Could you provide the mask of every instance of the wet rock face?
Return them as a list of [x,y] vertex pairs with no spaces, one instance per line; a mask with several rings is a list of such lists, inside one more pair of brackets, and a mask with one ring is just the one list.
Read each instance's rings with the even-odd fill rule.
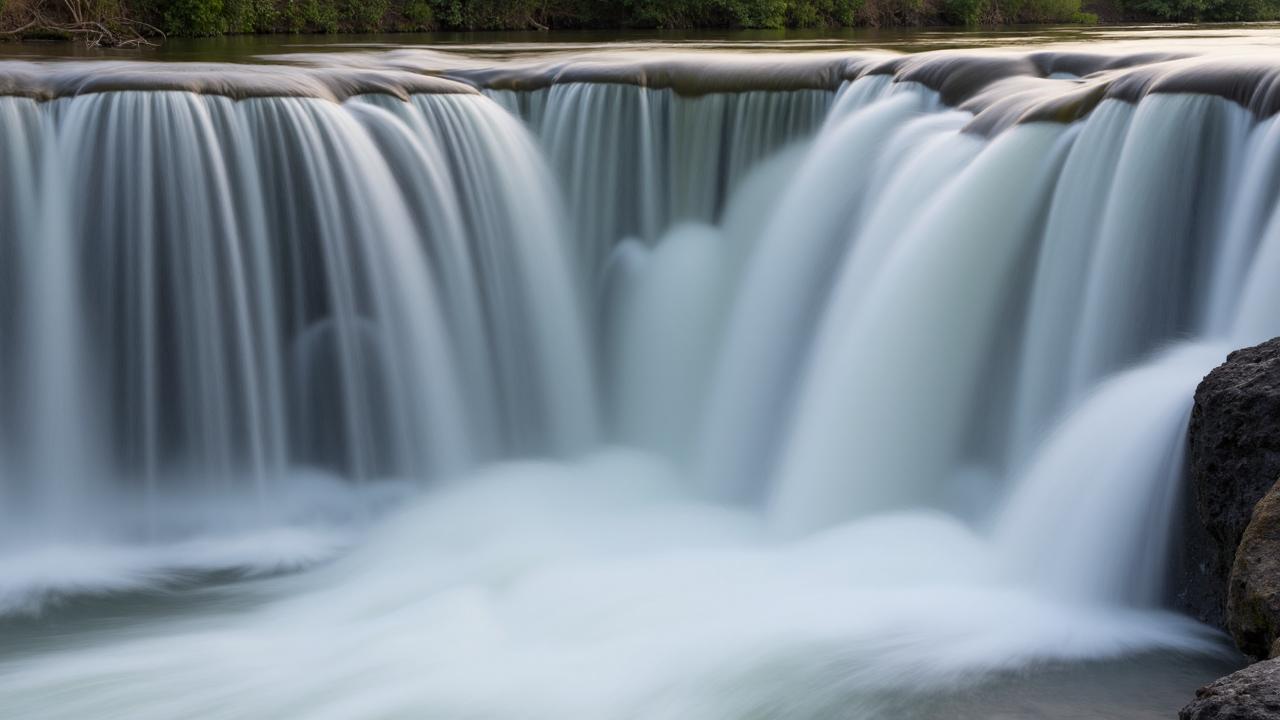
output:
[[1280,486],[1274,486],[1255,508],[1252,519],[1236,552],[1228,589],[1227,625],[1239,649],[1254,658],[1275,657],[1275,642],[1280,635]]
[[1231,353],[1224,364],[1212,371],[1197,388],[1190,424],[1189,443],[1190,516],[1184,534],[1183,582],[1178,594],[1181,608],[1213,624],[1231,626],[1228,618],[1224,624],[1228,582],[1236,559],[1236,551],[1252,518],[1254,508],[1280,477],[1280,337],[1259,345]]
[[1255,664],[1218,680],[1198,690],[1195,699],[1181,710],[1178,720],[1280,720],[1280,660],[1272,660]]

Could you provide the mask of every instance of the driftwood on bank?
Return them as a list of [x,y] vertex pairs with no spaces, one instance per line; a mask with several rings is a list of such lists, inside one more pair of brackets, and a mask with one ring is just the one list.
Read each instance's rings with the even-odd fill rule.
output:
[[12,9],[10,18],[0,18],[7,21],[8,26],[0,23],[0,38],[21,38],[33,35],[59,35],[77,39],[92,47],[132,48],[158,45],[165,33],[153,25],[116,14],[109,15],[94,11],[85,0],[63,0],[59,3],[35,0]]

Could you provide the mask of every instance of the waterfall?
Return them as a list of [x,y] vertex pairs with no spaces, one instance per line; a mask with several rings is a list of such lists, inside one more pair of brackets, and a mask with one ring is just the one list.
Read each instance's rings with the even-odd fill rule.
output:
[[[872,165],[884,136],[935,101],[928,92],[909,89],[855,113],[850,107],[850,91],[841,101],[849,116],[832,122],[807,154],[765,225],[761,241],[745,267],[741,293],[729,325],[723,363],[717,376],[708,425],[707,470],[711,481],[729,495],[758,494],[752,488],[771,463],[771,437],[778,432],[775,415],[799,372],[806,336],[818,319],[824,295],[830,290],[832,268],[838,264],[848,244],[848,223],[858,215],[857,200],[873,178],[860,173],[849,178],[848,168]],[[845,195],[828,195],[826,190],[842,183],[855,183]]]
[[[0,230],[0,615],[38,612],[66,596],[165,588],[190,574],[311,572],[262,580],[262,606],[89,647],[64,667],[53,651],[0,678],[0,714],[22,716],[57,694],[56,718],[108,710],[132,718],[190,715],[223,702],[259,717],[394,715],[565,717],[821,717],[847,705],[863,717],[903,717],[901,694],[1042,661],[1105,660],[1140,648],[1212,653],[1215,639],[1161,608],[1192,391],[1229,350],[1280,333],[1279,128],[1263,80],[1217,58],[1033,53],[814,54],[761,74],[768,57],[592,55],[540,61],[365,50],[252,67],[0,63]],[[277,653],[302,669],[260,678],[259,658]],[[1204,77],[1239,76],[1215,95]]]
[[5,486],[10,529],[30,517],[92,527],[95,503],[128,497],[138,522],[120,531],[144,537],[167,536],[153,505],[172,492],[239,493],[254,497],[246,513],[271,507],[296,467],[312,467],[361,481],[384,477],[440,479],[482,460],[519,454],[575,452],[590,444],[595,428],[595,392],[576,277],[563,243],[559,205],[531,141],[509,116],[478,95],[420,95],[411,102],[359,96],[343,104],[303,98],[233,99],[176,92],[110,92],[37,103],[18,98],[0,99],[15,148],[26,148],[38,158],[8,157],[5,189],[7,255],[14,258],[4,336],[17,339],[7,356]]
[[667,89],[654,90],[621,84],[567,83],[527,93],[499,90],[489,92],[499,103],[519,113],[538,134],[554,168],[564,180],[567,198],[576,211],[576,234],[583,245],[579,255],[588,269],[599,268],[612,245],[625,237],[638,237],[653,243],[666,228],[679,221],[711,222],[718,218],[722,203],[754,163],[794,140],[805,137],[821,123],[833,94],[822,90],[728,93],[686,97]]

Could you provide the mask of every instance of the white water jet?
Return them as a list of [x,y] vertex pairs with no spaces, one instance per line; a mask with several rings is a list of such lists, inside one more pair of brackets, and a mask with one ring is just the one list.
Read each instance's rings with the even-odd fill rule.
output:
[[1066,160],[1047,215],[1028,306],[1020,358],[1016,402],[1010,428],[1012,461],[1017,466],[1036,446],[1065,403],[1069,403],[1068,387],[1072,348],[1078,340],[1077,331],[1081,309],[1078,295],[1086,283],[1101,220],[1113,184],[1115,169],[1134,113],[1132,105],[1108,100],[1086,119]]
[[985,410],[980,382],[985,359],[1002,329],[1007,299],[1030,247],[1031,229],[1038,220],[1063,154],[1061,127],[1048,124],[1022,125],[998,138],[938,196],[932,199],[882,264],[872,285],[860,293],[860,303],[853,307],[830,306],[825,312],[776,479],[771,511],[780,528],[801,531],[852,516],[924,501],[961,454],[970,423]]
[[1219,215],[1224,197],[1223,164],[1231,161],[1236,146],[1243,142],[1247,111],[1222,99],[1201,96],[1157,95],[1146,99],[1137,107],[1119,156],[1112,187],[1087,276],[1078,332],[1072,350],[1071,391],[1077,396],[1106,374],[1132,363],[1159,345],[1196,329],[1200,306],[1208,292],[1210,263],[1205,256],[1219,232]]
[[829,127],[813,143],[766,224],[759,244],[749,257],[730,319],[710,402],[702,464],[707,483],[716,493],[731,498],[758,497],[760,479],[767,475],[773,461],[773,435],[778,432],[777,415],[786,415],[792,385],[806,356],[810,328],[816,322],[832,272],[847,249],[852,218],[856,218],[870,176],[858,173],[849,176],[849,167],[871,166],[882,148],[883,139],[908,118],[928,108],[931,98],[925,93],[904,92],[870,106]]
[[1011,554],[1013,565],[1052,596],[1093,603],[1159,605],[1168,556],[1167,526],[1179,498],[1187,422],[1196,385],[1232,348],[1213,344],[1174,348],[1105,382],[1048,437],[1003,510],[995,536],[997,544]]

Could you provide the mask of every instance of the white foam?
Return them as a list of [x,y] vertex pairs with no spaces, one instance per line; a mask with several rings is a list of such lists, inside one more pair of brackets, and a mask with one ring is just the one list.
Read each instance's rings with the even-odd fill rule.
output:
[[1214,652],[1218,641],[1193,622],[1167,614],[1065,604],[1006,578],[993,544],[944,514],[916,512],[868,517],[795,542],[772,538],[759,515],[703,503],[652,458],[619,451],[600,454],[579,464],[523,463],[498,466],[404,508],[343,559],[307,574],[274,581],[277,599],[248,614],[213,616],[136,629],[126,640],[20,658],[0,672],[0,715],[15,717],[239,718],[472,717],[570,718],[817,717],[837,706],[853,710],[889,692],[947,687],[979,673],[1040,661],[1111,657],[1142,649]]
[[110,518],[117,529],[95,528],[100,531],[73,539],[36,533],[30,529],[7,527],[12,537],[0,553],[0,616],[41,613],[49,606],[76,597],[160,590],[194,582],[211,573],[229,572],[244,578],[303,570],[331,559],[352,546],[367,525],[405,497],[409,485],[388,481],[358,487],[321,475],[298,472],[272,495],[270,503],[251,495],[218,494],[209,496],[178,494],[154,500],[147,514],[163,519],[150,525],[168,530],[160,536],[121,541],[124,528],[143,526],[138,517],[143,505],[120,498],[100,504],[99,511]]

